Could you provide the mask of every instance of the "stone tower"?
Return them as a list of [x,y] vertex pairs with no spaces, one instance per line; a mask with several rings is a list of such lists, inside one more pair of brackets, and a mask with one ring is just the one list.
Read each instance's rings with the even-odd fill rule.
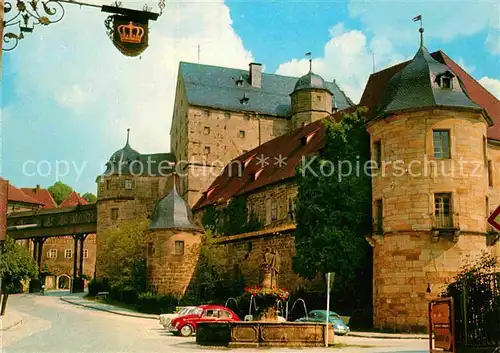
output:
[[161,294],[171,294],[179,296],[183,296],[196,269],[200,248],[203,230],[194,223],[192,214],[189,206],[179,194],[174,186],[170,193],[159,201],[156,205],[150,223],[149,228],[151,235],[148,247],[147,265],[148,271],[148,285],[152,291]]
[[464,93],[461,82],[451,68],[433,58],[422,43],[414,58],[388,81],[374,116],[367,124],[371,138],[372,158],[379,165],[372,179],[374,230],[369,243],[373,246],[374,324],[378,327],[395,327],[414,330],[425,329],[427,324],[428,301],[438,296],[459,271],[468,257],[474,259],[484,250],[493,254],[499,246],[489,244],[487,222],[489,193],[487,171],[488,152],[487,128],[493,123],[487,113]]
[[138,218],[150,216],[156,201],[168,193],[172,188],[172,174],[175,164],[175,158],[171,153],[149,154],[141,154],[132,148],[129,143],[129,137],[128,132],[125,146],[114,153],[106,164],[106,171],[96,179],[98,184],[97,205],[97,256],[106,256],[100,252],[104,232],[109,228],[118,227],[125,221],[130,221]]
[[326,86],[325,82],[322,77],[310,71],[307,74],[298,79],[293,91],[291,94],[291,128],[296,129],[332,114],[333,99],[333,94],[330,89]]

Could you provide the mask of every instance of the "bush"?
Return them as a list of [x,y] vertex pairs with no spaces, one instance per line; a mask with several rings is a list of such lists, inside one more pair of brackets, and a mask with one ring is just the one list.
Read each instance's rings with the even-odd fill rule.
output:
[[152,314],[156,314],[171,313],[175,311],[175,309],[179,302],[178,298],[172,295],[163,295],[163,296],[151,293],[152,292],[147,292],[143,293],[139,293],[134,306],[140,312]]
[[88,287],[88,296],[90,297],[94,297],[100,292],[109,292],[109,285],[107,281],[103,280],[94,279],[89,282]]

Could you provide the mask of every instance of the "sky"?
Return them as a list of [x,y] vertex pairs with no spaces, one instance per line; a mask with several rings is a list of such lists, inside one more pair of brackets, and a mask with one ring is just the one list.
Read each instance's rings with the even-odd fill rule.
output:
[[[250,62],[262,62],[265,72],[298,77],[308,72],[307,52],[312,52],[314,71],[330,81],[334,80],[356,104],[374,67],[376,71],[412,58],[419,46],[418,23],[411,21],[417,14],[422,14],[425,46],[431,51],[442,50],[465,69],[496,97],[500,99],[500,8],[496,1],[324,1],[236,1],[173,1],[169,1],[158,20],[150,23],[149,46],[140,57],[131,58],[122,55],[107,38],[104,23],[107,15],[97,9],[65,4],[65,16],[60,22],[37,28],[21,41],[15,51],[3,52],[1,129],[0,174],[18,187],[37,186],[47,187],[60,180],[81,193],[96,192],[96,177],[104,171],[104,165],[111,155],[125,144],[127,127],[131,129],[130,145],[141,153],[170,152],[170,127],[179,61],[198,62],[198,44],[200,48],[199,63],[247,69]],[[141,9],[144,3],[123,1],[122,7]],[[149,2],[154,12],[158,11],[157,4]]]

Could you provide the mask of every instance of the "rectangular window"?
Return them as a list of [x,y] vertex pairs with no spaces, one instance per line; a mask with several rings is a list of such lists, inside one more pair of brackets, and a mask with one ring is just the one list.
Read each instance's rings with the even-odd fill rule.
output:
[[57,258],[57,249],[50,249],[47,254],[47,258]]
[[208,117],[209,115],[210,117],[210,111],[208,110],[204,110],[203,114],[204,112],[204,116]]
[[117,220],[118,218],[119,209],[117,208],[112,208],[111,211],[111,219],[113,220]]
[[128,179],[126,179],[125,182],[125,189],[132,189],[133,187],[133,181]]
[[442,88],[449,89],[450,89],[452,85],[451,82],[451,78],[447,77],[442,77]]
[[83,252],[83,256],[84,258],[88,258],[88,249],[84,249]]
[[206,155],[210,154],[210,148],[209,146],[205,146],[204,149],[204,154]]
[[244,120],[249,120],[250,116],[248,113],[245,113],[244,116]]
[[321,102],[321,98],[323,98],[319,95],[317,95],[317,101],[320,102]]
[[489,160],[487,166],[488,180],[488,184],[491,188],[493,185],[493,167],[492,162],[493,161]]
[[276,200],[273,200],[271,203],[271,219],[272,221],[277,220],[278,217],[277,216],[278,206]]
[[435,195],[435,208],[436,228],[449,228],[453,226],[452,210],[451,197],[451,193],[439,193]]
[[184,241],[175,241],[175,255],[184,255]]
[[487,197],[485,197],[485,205],[486,219],[488,219],[490,215],[489,206],[489,198]]
[[245,131],[241,130],[240,130],[238,135],[240,138],[244,138],[245,136]]
[[206,135],[210,134],[210,127],[206,126],[204,128],[204,134]]
[[293,199],[291,198],[289,198],[288,201],[288,216],[289,220],[294,221],[295,219],[295,204]]
[[374,142],[373,147],[374,160],[376,164],[376,168],[380,168],[382,163],[381,146],[381,140]]
[[231,117],[231,113],[227,112],[226,113],[225,111],[224,116],[226,119],[230,119]]
[[383,201],[382,199],[378,199],[377,201],[376,199],[376,216],[375,233],[378,234],[383,234]]
[[439,159],[449,159],[451,154],[450,151],[450,141],[449,130],[434,130],[433,133],[434,158]]
[[109,190],[111,185],[110,180],[106,180],[106,190]]
[[72,256],[72,249],[65,249],[64,256],[64,258],[71,258]]

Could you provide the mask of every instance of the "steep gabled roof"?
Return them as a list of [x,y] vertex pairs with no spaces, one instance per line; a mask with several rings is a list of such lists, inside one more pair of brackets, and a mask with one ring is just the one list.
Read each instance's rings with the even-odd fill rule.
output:
[[44,209],[50,208],[54,208],[58,207],[50,192],[46,189],[40,188],[38,186],[34,188],[21,188],[21,189],[25,194],[42,203]]
[[[249,72],[245,70],[181,62],[179,68],[179,74],[182,78],[189,104],[197,106],[210,107],[218,109],[254,112],[288,118],[291,111],[291,95],[299,78],[266,73],[262,73],[261,88],[253,87],[249,84]],[[336,105],[340,111],[354,105],[352,102],[338,86],[335,82],[324,81],[325,87],[333,93]],[[248,98],[245,104],[241,103],[242,96]],[[241,86],[236,84],[241,78]]]
[[[31,197],[26,194],[21,190],[9,183],[8,188],[8,202],[26,205],[38,206],[42,206],[44,204],[43,203]],[[1,178],[0,179],[4,180],[5,179]]]
[[[469,99],[484,109],[492,120],[495,125],[488,127],[488,138],[494,139],[500,141],[500,101],[489,92],[456,63],[451,59],[442,51],[437,51],[429,55],[440,63],[447,65],[457,77],[460,82],[462,88]],[[380,71],[375,73],[370,76],[359,104],[361,106],[366,106],[369,110],[367,116],[369,120],[375,117],[383,96],[392,78],[410,64],[411,60]]]
[[67,207],[71,207],[79,205],[85,205],[89,203],[77,193],[73,190],[68,196],[59,206],[60,208]]
[[[263,187],[282,181],[294,178],[296,168],[304,156],[308,156],[317,153],[324,147],[324,140],[325,126],[322,119],[271,140],[232,160],[225,168],[223,172],[218,176],[192,209],[197,210],[212,204],[227,202],[233,197],[251,192]],[[343,111],[324,119],[340,119],[343,113],[348,111]]]

